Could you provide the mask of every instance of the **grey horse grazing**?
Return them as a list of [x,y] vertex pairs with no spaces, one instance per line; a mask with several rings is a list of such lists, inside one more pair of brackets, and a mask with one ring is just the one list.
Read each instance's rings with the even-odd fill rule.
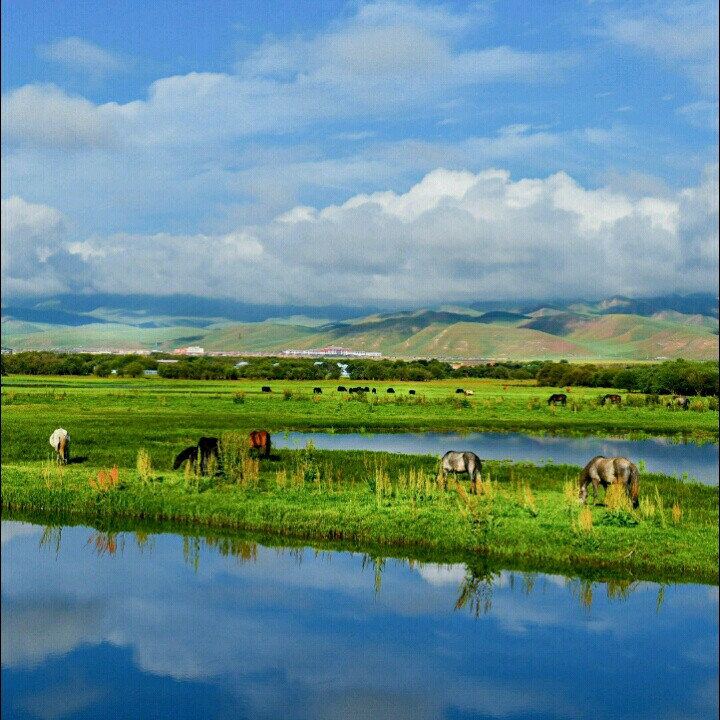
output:
[[443,483],[447,483],[447,476],[449,472],[453,472],[454,474],[467,472],[471,480],[472,488],[472,492],[477,494],[477,484],[478,478],[482,484],[481,474],[482,464],[481,460],[475,453],[467,451],[462,452],[454,451],[449,451],[442,456],[440,469],[438,472],[438,481],[442,473]]
[[592,482],[594,493],[594,504],[597,504],[598,485],[602,484],[604,488],[613,483],[622,483],[633,504],[637,508],[639,492],[639,472],[637,467],[625,457],[612,457],[596,456],[587,464],[581,473],[579,479],[580,489],[579,502],[584,503],[587,497],[589,483]]
[[57,462],[60,464],[67,464],[70,459],[69,449],[70,445],[70,437],[68,432],[62,428],[57,428],[52,434],[49,439],[49,443],[55,450],[57,454]]

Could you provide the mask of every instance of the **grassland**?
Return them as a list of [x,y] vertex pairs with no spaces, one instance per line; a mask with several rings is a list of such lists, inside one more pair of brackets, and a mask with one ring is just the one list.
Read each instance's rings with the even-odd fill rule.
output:
[[[584,433],[590,431],[684,433],[717,439],[717,412],[696,404],[696,410],[676,411],[653,405],[600,407],[597,392],[572,390],[567,408],[546,406],[549,390],[520,383],[478,380],[463,383],[473,396],[455,394],[456,383],[438,382],[420,386],[393,382],[394,395],[385,392],[387,384],[369,383],[379,391],[360,398],[336,391],[337,383],[270,383],[273,393],[261,393],[261,383],[68,378],[4,378],[2,389],[2,517],[44,516],[47,522],[81,521],[116,529],[133,529],[139,523],[172,523],[174,528],[269,533],[312,541],[342,542],[349,546],[440,561],[487,558],[509,567],[589,575],[597,573],[667,581],[718,582],[718,489],[657,475],[643,475],[640,507],[635,510],[610,503],[583,509],[576,503],[578,468],[487,462],[484,468],[484,489],[478,497],[469,495],[467,481],[442,490],[435,481],[437,458],[357,451],[275,450],[269,459],[223,458],[223,474],[201,477],[188,470],[170,470],[175,454],[204,434],[226,438],[226,449],[249,431],[262,426],[274,433],[290,430],[328,430],[519,429]],[[47,437],[60,425],[72,433],[72,463],[62,468],[53,463]],[[322,386],[323,394],[312,394],[313,386]]]
[[[274,433],[287,431],[416,431],[441,430],[550,432],[572,434],[685,435],[718,440],[718,413],[709,409],[714,399],[693,398],[690,410],[680,411],[646,402],[645,396],[622,393],[623,406],[601,406],[600,399],[607,390],[572,389],[566,407],[547,406],[547,398],[557,389],[539,388],[531,381],[463,380],[461,387],[474,395],[457,394],[458,381],[439,381],[427,383],[362,382],[378,392],[353,395],[337,391],[338,381],[311,382],[273,381],[180,381],[155,378],[127,379],[11,377],[2,379],[2,438],[14,440],[3,444],[2,461],[41,460],[47,455],[43,440],[57,427],[67,427],[83,444],[78,452],[101,464],[116,461],[115,453],[149,443],[158,454],[157,460],[167,466],[174,452],[203,435],[216,435],[231,430],[264,428]],[[260,392],[263,385],[270,385],[272,393]],[[313,394],[313,387],[321,387],[322,394]],[[124,438],[118,442],[107,442],[110,437]],[[354,381],[340,380],[346,388]]]

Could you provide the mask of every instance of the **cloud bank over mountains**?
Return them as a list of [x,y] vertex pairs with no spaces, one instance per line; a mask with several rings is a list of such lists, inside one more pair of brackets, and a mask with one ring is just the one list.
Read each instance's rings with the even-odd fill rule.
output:
[[246,302],[263,303],[360,304],[416,305],[430,302],[555,297],[599,297],[616,293],[641,296],[661,290],[668,293],[711,292],[716,289],[718,256],[718,168],[710,166],[698,186],[651,196],[608,187],[587,190],[565,173],[514,181],[506,170],[492,169],[477,173],[434,170],[403,194],[387,191],[354,195],[341,204],[322,207],[298,206],[264,224],[241,227],[230,233],[182,235],[96,234],[83,241],[71,240],[73,221],[55,209],[13,197],[2,201],[3,289],[14,295],[103,292],[168,294],[187,293],[210,297],[233,297]]

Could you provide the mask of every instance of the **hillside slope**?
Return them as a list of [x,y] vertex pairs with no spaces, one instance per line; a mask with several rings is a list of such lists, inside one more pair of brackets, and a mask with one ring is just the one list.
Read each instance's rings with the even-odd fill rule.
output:
[[[482,308],[427,309],[373,314],[357,318],[327,321],[315,316],[270,317],[261,322],[239,322],[224,318],[152,316],[140,312],[136,322],[116,308],[96,309],[86,316],[87,324],[79,324],[77,315],[67,324],[31,321],[32,313],[25,313],[21,319],[4,313],[2,323],[2,345],[16,349],[153,349],[169,351],[197,344],[208,351],[279,353],[284,350],[312,350],[334,345],[357,351],[378,352],[386,356],[485,359],[510,359],[641,360],[663,358],[718,359],[718,320],[712,300],[684,302],[689,309],[705,308],[709,314],[680,312],[683,301],[673,297],[666,307],[659,301],[632,302],[622,298],[598,303],[551,304]],[[644,314],[627,313],[628,306],[640,307]],[[41,318],[66,319],[61,311]]]

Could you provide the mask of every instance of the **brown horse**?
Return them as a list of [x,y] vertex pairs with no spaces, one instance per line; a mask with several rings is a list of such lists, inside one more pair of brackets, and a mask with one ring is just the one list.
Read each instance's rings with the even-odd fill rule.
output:
[[621,405],[622,399],[620,395],[616,394],[607,394],[602,398],[601,405],[603,406],[607,403]]
[[250,432],[249,436],[249,443],[250,449],[257,449],[265,458],[269,458],[271,450],[271,435],[265,430],[258,430]]
[[622,483],[635,508],[638,504],[639,488],[639,472],[636,466],[625,457],[612,457],[596,456],[585,466],[579,477],[580,490],[579,502],[584,503],[587,497],[589,483],[592,482],[594,493],[594,504],[597,504],[598,485],[602,484],[604,488],[613,483]]
[[547,402],[548,406],[553,405],[559,403],[565,407],[567,400],[567,395],[563,393],[556,393],[551,395]]

